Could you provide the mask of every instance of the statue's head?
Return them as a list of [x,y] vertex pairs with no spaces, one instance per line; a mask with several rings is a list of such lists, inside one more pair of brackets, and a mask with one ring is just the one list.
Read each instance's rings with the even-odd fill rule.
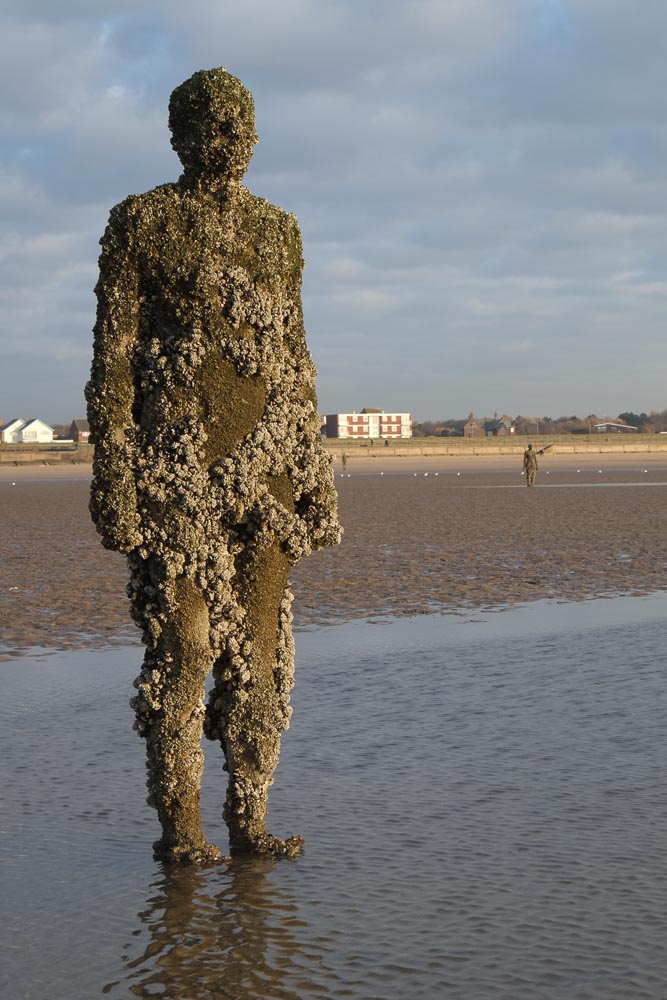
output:
[[197,72],[172,92],[169,104],[169,125],[172,135],[171,143],[185,169],[186,175],[194,176],[201,175],[239,181],[247,169],[257,138],[255,130],[254,104],[252,95],[239,80],[221,68]]

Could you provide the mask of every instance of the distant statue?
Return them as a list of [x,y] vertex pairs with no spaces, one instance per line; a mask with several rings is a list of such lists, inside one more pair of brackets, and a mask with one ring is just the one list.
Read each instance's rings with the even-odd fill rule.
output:
[[532,487],[534,484],[538,467],[538,463],[537,456],[543,452],[534,450],[532,444],[529,443],[523,457],[523,470],[525,474],[527,487]]
[[[267,796],[279,755],[281,733],[289,724],[294,662],[288,575],[291,566],[313,549],[336,544],[340,536],[330,461],[321,444],[313,364],[306,345],[301,306],[302,243],[296,219],[248,191],[241,183],[256,141],[253,96],[222,68],[196,73],[172,93],[168,112],[173,146],[185,168],[179,181],[124,200],[112,210],[102,244],[92,375],[85,392],[95,452],[90,510],[105,547],[128,554],[132,616],[142,630],[146,653],[133,700],[137,731],[146,739],[149,803],[156,808],[163,831],[155,855],[169,861],[202,862],[219,860],[220,851],[206,842],[200,826],[201,735],[221,743],[229,776],[224,814],[232,850],[292,856],[300,850],[301,837],[281,841],[266,832]],[[212,668],[214,684],[206,706],[203,700],[205,678]]]

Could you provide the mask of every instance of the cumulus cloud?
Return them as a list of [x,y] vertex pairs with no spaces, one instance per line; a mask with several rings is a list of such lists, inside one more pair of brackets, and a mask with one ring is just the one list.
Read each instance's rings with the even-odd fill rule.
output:
[[3,213],[0,290],[10,379],[1,414],[42,408],[44,419],[66,420],[80,410],[89,361],[97,246],[110,206],[127,195],[176,177],[180,168],[169,144],[165,110],[171,89],[198,68],[224,64],[255,92],[260,140],[247,178],[251,189],[299,215],[305,244],[304,306],[323,410],[358,408],[366,404],[408,409],[423,417],[481,412],[608,412],[665,407],[660,366],[628,359],[628,337],[652,358],[662,357],[665,301],[664,97],[667,70],[662,51],[667,9],[620,0],[449,0],[343,0],[339,2],[194,0],[190,4],[112,0],[103,7],[81,0],[8,2],[0,40],[1,206]]

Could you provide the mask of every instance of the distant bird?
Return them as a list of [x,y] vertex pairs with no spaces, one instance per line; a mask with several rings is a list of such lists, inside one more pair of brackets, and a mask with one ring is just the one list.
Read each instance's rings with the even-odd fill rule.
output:
[[646,473],[648,472],[648,469],[644,469],[643,472]]
[[440,473],[436,472],[435,471],[434,476],[438,476],[439,474]]
[[576,473],[580,473],[581,471],[581,470],[579,467],[576,471],[578,472]]
[[384,475],[384,472],[381,472],[379,473],[381,477],[382,476]]
[[14,486],[16,485],[16,482],[12,482],[11,485]]
[[425,472],[424,475],[426,477],[430,474],[427,472]]
[[462,474],[459,472],[457,472],[457,476],[459,476]]
[[604,470],[600,469],[598,471],[599,474],[602,474],[602,471]]
[[548,469],[546,472],[546,475],[549,475],[550,473],[550,472]]

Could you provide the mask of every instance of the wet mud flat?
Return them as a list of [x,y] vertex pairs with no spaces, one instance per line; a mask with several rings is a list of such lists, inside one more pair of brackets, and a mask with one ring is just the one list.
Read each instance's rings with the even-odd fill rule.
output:
[[[141,654],[123,595],[126,573],[123,559],[102,549],[86,513],[88,485],[84,478],[0,481],[3,693],[0,709],[0,780],[3,790],[0,915],[6,929],[0,995],[31,1000],[102,996],[300,1000],[446,997],[450,1000],[650,1000],[667,995],[664,839],[666,821],[664,725],[667,598],[665,588],[667,471],[555,469],[536,490],[526,490],[515,469],[409,470],[390,475],[357,470],[337,481],[346,533],[343,545],[303,562],[294,578],[298,635],[294,720],[285,738],[270,802],[269,828],[279,836],[304,835],[306,853],[295,861],[237,860],[219,867],[174,869],[152,861],[151,845],[159,833],[156,815],[145,804],[144,748],[131,729],[130,697]],[[219,748],[205,743],[204,828],[210,841],[227,850],[222,812],[226,782]]]
[[[174,869],[152,862],[150,846],[158,831],[155,815],[144,803],[143,748],[131,728],[127,702],[139,650],[130,648],[52,652],[3,663],[3,699],[0,708],[0,777],[3,789],[1,918],[6,928],[0,994],[9,998],[167,997],[287,1000],[430,998],[453,1000],[653,1000],[667,995],[664,836],[667,814],[664,784],[665,629],[667,594],[574,603],[540,601],[506,610],[352,623],[304,632],[299,638],[294,714],[271,795],[270,826],[278,835],[303,834],[306,853],[295,861],[237,860],[219,867]],[[226,849],[221,812],[225,784],[220,751],[208,743],[203,798],[206,836]]]
[[[455,611],[466,607],[501,606],[553,597],[575,601],[619,593],[642,594],[664,587],[667,573],[667,468],[645,465],[641,456],[625,467],[554,463],[553,471],[543,464],[536,489],[526,490],[515,463],[508,465],[465,465],[458,472],[451,463],[422,462],[416,474],[408,461],[388,464],[386,474],[349,463],[350,475],[335,475],[345,536],[340,547],[316,553],[298,566],[292,574],[297,629],[377,617]],[[20,479],[0,478],[3,529],[0,535],[0,593],[2,600],[0,657],[12,657],[34,648],[82,648],[137,641],[137,630],[129,619],[125,590],[127,575],[124,558],[103,549],[87,514],[88,480],[80,471],[77,477],[32,478],[28,469]]]

